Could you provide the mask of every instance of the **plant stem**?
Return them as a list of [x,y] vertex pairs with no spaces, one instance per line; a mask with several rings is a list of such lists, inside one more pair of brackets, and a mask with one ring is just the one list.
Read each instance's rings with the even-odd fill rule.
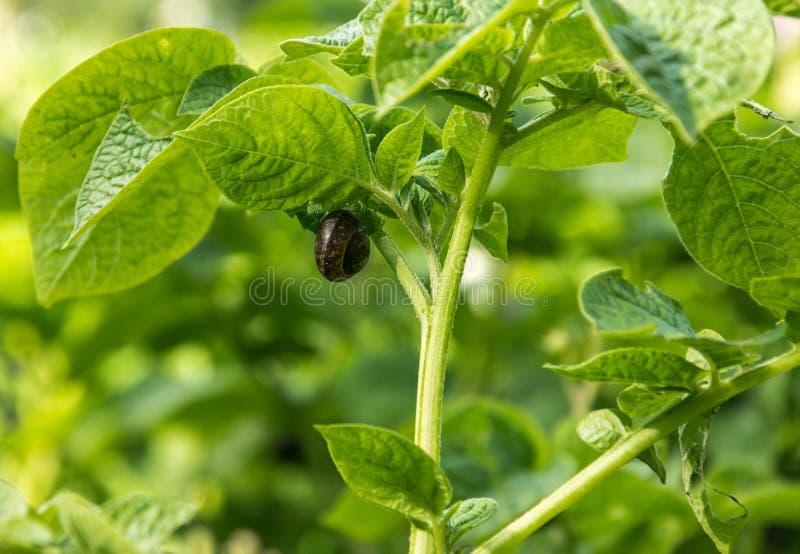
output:
[[796,368],[800,365],[800,350],[794,349],[780,357],[770,360],[728,381],[721,382],[718,387],[688,399],[669,411],[653,419],[625,437],[532,508],[504,527],[474,550],[472,554],[484,554],[504,552],[520,544],[523,540],[556,516],[571,506],[611,474],[661,439],[667,437],[685,423],[714,409],[733,397],[771,378]]
[[431,298],[426,288],[392,239],[382,228],[373,233],[371,237],[374,243],[396,275],[400,283],[410,300],[415,312],[423,327],[427,326],[427,320]]
[[[461,204],[456,217],[450,242],[440,276],[431,286],[433,296],[429,321],[427,342],[420,361],[414,436],[415,443],[439,463],[440,457],[443,395],[446,359],[458,298],[459,289],[475,223],[482,206],[486,192],[497,167],[502,147],[506,116],[516,98],[517,88],[532,52],[552,11],[546,9],[536,13],[533,28],[509,73],[489,122],[471,173],[462,194]],[[431,534],[412,527],[409,553],[414,554],[428,554],[441,546]]]

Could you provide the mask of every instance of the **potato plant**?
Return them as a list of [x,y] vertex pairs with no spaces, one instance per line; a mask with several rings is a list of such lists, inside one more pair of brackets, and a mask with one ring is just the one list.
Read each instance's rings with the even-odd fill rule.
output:
[[[800,365],[794,345],[800,308],[800,139],[788,126],[765,138],[750,137],[737,129],[734,110],[743,104],[768,119],[780,117],[750,100],[768,75],[775,53],[772,13],[800,17],[798,4],[783,0],[473,0],[371,0],[355,18],[326,34],[283,41],[280,56],[256,69],[245,64],[226,35],[206,29],[167,28],[142,33],[97,53],[54,83],[30,109],[17,145],[21,199],[32,239],[37,297],[46,307],[67,298],[119,291],[147,281],[190,250],[207,232],[222,196],[251,211],[284,210],[317,237],[317,251],[305,253],[330,280],[348,279],[366,263],[371,244],[395,274],[419,322],[420,349],[414,438],[364,423],[318,426],[344,482],[361,498],[403,515],[410,525],[409,553],[509,552],[624,465],[639,458],[663,481],[667,475],[655,443],[678,433],[685,497],[702,528],[720,552],[730,552],[746,520],[746,508],[733,499],[732,518],[715,514],[703,470],[710,420],[727,400]],[[560,170],[626,160],[628,143],[638,118],[659,121],[675,140],[672,164],[663,182],[664,205],[688,253],[708,272],[773,311],[775,325],[748,340],[729,340],[710,329],[695,329],[678,301],[649,283],[640,289],[614,267],[588,278],[580,295],[582,311],[598,333],[625,344],[578,364],[546,366],[572,379],[624,384],[615,409],[594,410],[577,425],[578,437],[602,455],[480,544],[463,543],[462,535],[493,517],[498,503],[492,498],[456,498],[441,464],[445,368],[467,253],[474,238],[500,260],[507,260],[508,221],[503,205],[486,203],[487,189],[500,166]],[[9,484],[0,491],[0,543],[15,552],[157,552],[174,529],[193,516],[194,506],[143,497],[120,498],[102,509],[66,492],[34,511]],[[369,103],[353,101],[331,85],[311,56],[326,57],[345,74],[370,78],[374,97]],[[451,106],[444,128],[403,104],[424,94],[440,97]],[[384,223],[397,219],[425,260],[425,272],[417,271]]]

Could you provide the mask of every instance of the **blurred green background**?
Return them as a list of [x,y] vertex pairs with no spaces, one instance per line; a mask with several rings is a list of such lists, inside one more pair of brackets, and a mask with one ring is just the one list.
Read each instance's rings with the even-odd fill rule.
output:
[[[312,235],[284,214],[249,214],[223,203],[211,232],[190,254],[151,282],[121,294],[62,302],[47,311],[34,302],[29,242],[19,206],[13,153],[19,126],[31,104],[60,74],[113,41],[156,26],[206,26],[229,33],[254,68],[277,54],[280,39],[323,32],[353,17],[362,5],[356,0],[55,0],[0,2],[0,304],[0,477],[13,482],[35,506],[65,487],[99,502],[113,496],[141,492],[195,499],[203,504],[198,521],[175,544],[189,553],[392,553],[406,550],[405,522],[346,494],[313,423],[364,422],[408,431],[413,418],[416,372],[416,323],[409,307],[376,304],[308,306],[293,287],[285,304],[255,305],[247,296],[251,281],[274,270],[277,281],[315,276]],[[603,348],[579,313],[576,296],[581,281],[595,271],[621,265],[634,282],[650,280],[682,301],[697,328],[711,327],[736,340],[769,328],[774,319],[745,296],[704,273],[684,252],[663,208],[658,184],[669,162],[671,139],[659,126],[645,121],[636,129],[627,163],[567,172],[499,171],[490,195],[509,211],[511,263],[502,265],[477,246],[469,262],[465,291],[485,276],[500,276],[512,286],[535,279],[535,306],[471,301],[459,309],[447,380],[444,464],[458,496],[495,496],[502,512],[466,540],[473,543],[556,486],[594,456],[574,435],[574,421],[591,408],[613,406],[614,389],[566,381],[541,369],[542,362],[575,362]],[[730,402],[713,421],[709,459],[710,483],[736,495],[750,510],[750,521],[737,551],[751,553],[800,553],[800,373],[794,372]],[[532,538],[520,551],[544,553],[713,553],[681,495],[675,441],[660,445],[669,462],[669,484],[661,487],[643,465],[632,464]],[[780,54],[769,81],[756,99],[787,118],[800,120],[800,24],[778,19]],[[370,101],[369,85],[330,67],[332,76],[353,99]],[[740,126],[753,134],[766,134],[777,125],[742,112]],[[377,255],[355,281],[390,275]],[[441,124],[447,108],[440,100],[417,98],[412,103],[426,102]]]

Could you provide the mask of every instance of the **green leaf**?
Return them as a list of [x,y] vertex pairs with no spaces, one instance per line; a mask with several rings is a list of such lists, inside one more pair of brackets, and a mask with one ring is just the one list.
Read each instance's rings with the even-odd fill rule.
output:
[[[576,430],[582,441],[599,452],[604,452],[613,446],[626,435],[630,426],[630,421],[625,421],[623,415],[609,409],[593,410],[578,422]],[[656,473],[663,484],[666,480],[666,471],[655,447],[654,445],[637,457]]]
[[363,54],[364,44],[364,36],[360,36],[340,52],[338,56],[330,60],[332,64],[338,67],[351,76],[368,75],[372,72],[372,59]]
[[48,527],[36,519],[27,517],[17,517],[0,522],[0,551],[4,554],[40,554],[47,551],[44,549],[54,541],[53,533]]
[[65,532],[79,552],[89,554],[139,554],[143,553],[124,534],[100,508],[76,494],[67,492],[59,494],[43,506],[40,510],[54,509],[58,519]]
[[754,278],[798,275],[800,254],[800,189],[796,185],[800,177],[800,139],[791,130],[784,128],[765,138],[752,138],[737,132],[732,119],[716,121],[704,131],[695,145],[676,144],[672,164],[663,184],[665,204],[687,250],[706,270],[730,284],[747,289]]
[[325,527],[356,541],[368,543],[378,543],[387,541],[402,529],[407,528],[407,520],[394,511],[388,510],[370,502],[364,501],[349,489],[345,489],[330,509],[323,516],[322,522]]
[[436,175],[439,186],[444,192],[454,196],[459,197],[465,185],[466,179],[466,174],[463,162],[458,152],[455,148],[451,148],[446,154],[443,159]]
[[580,71],[590,67],[598,60],[608,56],[607,52],[590,19],[585,13],[578,12],[571,16],[559,19],[554,19],[548,22],[541,38],[523,74],[521,81],[522,89],[527,88],[543,77],[554,74]]
[[72,244],[78,235],[98,220],[102,211],[139,173],[152,159],[162,152],[172,142],[171,138],[156,139],[147,133],[128,113],[127,107],[123,105],[94,154],[90,168],[79,190],[75,207],[75,225],[64,246]]
[[182,99],[177,114],[201,114],[238,85],[246,80],[256,76],[256,72],[247,66],[238,64],[225,64],[208,69],[196,77],[189,85]]
[[560,74],[540,80],[541,86],[554,95],[554,104],[558,107],[583,104],[591,101],[643,118],[667,121],[669,116],[665,108],[648,97],[645,92],[639,89],[626,77],[597,65],[583,72]]
[[28,506],[26,500],[18,490],[12,485],[6,481],[0,479],[0,523],[8,520],[25,516],[28,512]]
[[279,57],[264,64],[259,70],[259,74],[264,75],[270,75],[284,77],[294,79],[299,83],[308,84],[323,84],[333,86],[336,84],[328,72],[317,60],[304,58],[298,59],[288,59],[284,57]]
[[299,39],[291,39],[281,42],[280,47],[283,52],[290,58],[300,58],[322,52],[334,54],[339,54],[361,36],[361,28],[357,19],[353,19],[334,29],[325,35],[319,36],[310,36]]
[[[183,148],[157,157],[159,166],[136,184],[129,182],[107,207],[108,214],[67,248],[61,249],[74,227],[77,195],[92,164],[94,156],[124,101],[132,118],[151,136],[162,136],[187,125],[193,116],[176,116],[177,107],[189,83],[206,68],[232,62],[236,53],[227,37],[212,31],[192,29],[157,29],[118,43],[85,61],[50,87],[32,107],[22,127],[16,154],[19,161],[20,197],[32,237],[36,288],[39,301],[47,305],[66,297],[116,291],[133,286],[155,275],[197,243],[210,225],[219,198],[192,154]],[[135,70],[138,79],[128,77]],[[85,88],[92,82],[91,92]]]
[[627,383],[633,383],[661,387],[675,387],[693,390],[698,388],[698,379],[706,373],[702,369],[673,353],[646,347],[626,347],[605,352],[581,364],[575,365],[560,365],[544,364],[546,368],[571,377],[592,381]]
[[616,58],[627,65],[632,78],[667,106],[682,138],[688,141],[715,119],[733,110],[743,99],[753,95],[764,80],[772,64],[775,47],[774,32],[769,14],[762,2],[755,0],[674,0],[667,2],[656,0],[588,0],[585,5],[597,29]]
[[421,153],[425,123],[425,110],[421,109],[410,121],[400,124],[390,131],[381,142],[376,152],[375,161],[378,178],[389,190],[398,190],[408,182],[412,175]]
[[680,303],[648,282],[644,290],[636,288],[625,279],[622,269],[616,268],[595,274],[586,280],[580,294],[581,306],[584,314],[593,324],[598,333],[605,335],[654,334],[667,338],[689,336],[694,336],[694,331],[684,312]]
[[467,532],[481,525],[493,517],[496,513],[498,509],[497,503],[494,499],[488,498],[470,498],[459,502],[454,506],[455,510],[447,521],[445,529],[447,536],[447,543],[451,549],[456,541]]
[[508,236],[508,224],[506,212],[503,206],[497,202],[493,202],[491,211],[489,216],[480,218],[476,223],[474,230],[474,236],[487,250],[492,256],[496,257],[505,262],[508,262],[508,252],[507,248]]
[[220,108],[233,101],[251,92],[271,86],[299,84],[298,80],[293,78],[279,75],[261,75],[246,80],[237,86],[223,97],[218,100],[192,123],[192,126],[196,126],[201,122],[206,121],[212,117]]
[[427,93],[432,96],[437,96],[442,98],[450,104],[460,106],[472,111],[476,111],[484,113],[491,113],[494,107],[479,96],[466,91],[455,89],[433,89]]
[[175,499],[163,498],[141,495],[132,495],[111,500],[103,505],[103,509],[110,518],[115,526],[123,531],[127,537],[141,549],[148,552],[160,552],[160,546],[180,527],[191,521],[196,514],[198,508],[195,504]]
[[[483,40],[495,27],[517,13],[523,1],[502,2],[495,0],[475,0],[467,6],[461,3],[445,3],[438,1],[414,2],[411,6],[414,10],[409,13],[409,0],[397,0],[383,14],[375,47],[375,92],[382,105],[392,105],[400,102],[419,91],[435,78],[443,74]],[[369,33],[365,27],[365,44],[369,45]]]
[[714,514],[708,497],[707,486],[704,476],[704,469],[707,438],[710,422],[710,416],[706,415],[687,422],[679,430],[679,439],[681,450],[683,485],[689,504],[703,529],[722,554],[729,554],[736,539],[743,529],[747,515],[747,510],[732,497],[724,494],[740,507],[743,513],[736,517],[729,519],[720,519]]
[[256,90],[225,104],[209,117],[201,120],[176,136],[188,144],[200,160],[206,172],[228,198],[252,210],[296,209],[311,201],[330,207],[343,202],[355,195],[359,186],[370,189],[374,180],[363,127],[346,105],[336,97],[317,87],[280,85]]
[[[364,126],[369,138],[371,150],[375,152],[385,137],[397,126],[410,121],[417,115],[414,111],[406,107],[398,106],[384,110],[380,110],[372,106],[364,104],[356,104],[349,107],[355,113]],[[425,157],[442,148],[442,132],[437,125],[426,118],[421,152]]]
[[796,17],[800,17],[800,2],[797,0],[765,0],[767,7],[775,14]]
[[521,128],[519,134],[512,138],[501,155],[500,164],[509,166],[548,169],[567,169],[597,164],[619,162],[627,159],[627,143],[638,119],[632,115],[593,103],[565,110],[556,110],[537,117]]
[[756,278],[751,281],[750,286],[750,295],[760,304],[775,310],[791,311],[800,312],[800,277],[773,276],[773,277]]
[[460,106],[456,106],[451,111],[445,123],[442,135],[442,143],[446,152],[455,147],[467,172],[471,172],[473,166],[486,131],[485,124],[485,116],[466,109]]
[[449,502],[451,497],[451,488],[446,476],[437,463],[420,448],[404,437],[392,431],[365,425],[348,424],[344,425],[321,425],[315,426],[327,442],[334,463],[348,486],[363,499],[398,512],[409,518],[414,524],[423,528],[432,528],[434,521]]
[[621,391],[617,397],[617,404],[620,409],[631,418],[647,418],[656,416],[680,402],[689,396],[687,392],[682,390],[655,388],[634,384]]
[[706,331],[705,336],[690,337],[673,339],[673,342],[679,343],[692,348],[697,351],[711,364],[718,369],[723,369],[752,362],[759,359],[758,355],[744,350],[742,344],[734,342],[727,341],[715,333]]

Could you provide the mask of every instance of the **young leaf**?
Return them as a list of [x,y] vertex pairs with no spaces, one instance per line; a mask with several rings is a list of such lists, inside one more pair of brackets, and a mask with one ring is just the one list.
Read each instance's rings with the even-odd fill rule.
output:
[[595,30],[588,16],[584,13],[579,12],[571,16],[549,21],[545,28],[541,39],[532,55],[521,80],[522,88],[525,89],[534,84],[541,78],[549,75],[579,71],[583,70],[593,65],[597,60],[607,57],[607,52]]
[[445,192],[454,196],[459,197],[465,184],[466,176],[464,165],[462,160],[458,152],[455,148],[451,148],[444,157],[437,175],[439,187]]
[[[195,29],[162,29],[144,33],[113,45],[76,67],[47,90],[32,107],[23,125],[15,156],[20,160],[19,183],[21,201],[32,235],[36,289],[39,300],[48,306],[61,298],[121,290],[141,282],[156,274],[195,245],[207,230],[216,208],[219,196],[190,152],[184,150],[167,157],[157,155],[164,168],[142,180],[141,186],[122,188],[135,190],[117,196],[112,217],[107,216],[67,248],[61,249],[75,225],[75,200],[97,150],[124,101],[132,118],[151,136],[161,136],[190,123],[191,116],[176,117],[177,106],[190,81],[205,69],[234,61],[235,51],[229,40],[218,32]],[[86,92],[86,83],[93,83],[91,95]],[[132,70],[138,74],[135,80],[128,78]]]
[[596,104],[591,103],[569,109],[550,112],[537,117],[521,128],[519,133],[507,144],[500,158],[500,165],[519,167],[551,169],[567,169],[603,163],[621,162],[627,159],[627,145],[637,120],[635,116]]
[[717,517],[712,510],[708,496],[706,483],[703,472],[704,468],[707,437],[710,424],[710,415],[704,415],[688,422],[679,429],[679,439],[681,451],[683,484],[687,499],[701,526],[720,552],[724,554],[730,554],[734,542],[743,529],[747,515],[747,510],[732,497],[725,495],[738,505],[743,513],[736,517],[724,520]]
[[754,278],[797,275],[800,257],[800,189],[796,185],[800,177],[800,138],[786,127],[765,138],[751,138],[736,131],[732,117],[712,123],[693,146],[676,143],[672,164],[663,184],[665,204],[687,250],[706,270],[730,284],[747,289]]
[[[599,452],[604,452],[613,446],[626,435],[631,422],[625,420],[623,415],[609,409],[593,410],[578,422],[576,430],[582,441]],[[666,483],[666,471],[655,447],[654,445],[637,457],[656,473],[662,483]]]
[[169,538],[177,529],[192,520],[197,512],[198,508],[195,504],[175,499],[162,498],[140,495],[132,495],[111,500],[103,505],[103,509],[110,518],[115,526],[123,531],[128,538],[144,551],[158,551],[161,544]]
[[364,40],[363,36],[360,36],[340,52],[339,55],[331,59],[331,63],[344,71],[351,76],[365,75],[369,76],[372,70],[371,63],[373,59],[363,54]]
[[[432,80],[444,73],[484,39],[496,26],[516,13],[524,2],[517,0],[509,2],[498,2],[494,0],[473,0],[467,9],[460,3],[425,2],[409,15],[409,0],[397,0],[383,14],[378,37],[375,43],[375,92],[382,105],[393,105],[418,92]],[[364,28],[365,40],[370,36]],[[405,25],[408,14],[410,25]]]
[[71,245],[79,234],[99,219],[99,214],[103,209],[125,186],[129,184],[150,161],[159,154],[172,142],[171,138],[156,139],[147,133],[128,113],[127,107],[123,105],[94,154],[89,170],[79,190],[75,207],[75,225],[64,246]]
[[581,290],[580,296],[581,306],[584,314],[594,325],[598,333],[606,335],[655,334],[667,338],[689,336],[694,336],[694,331],[679,302],[661,291],[651,283],[646,283],[646,290],[640,290],[629,283],[624,277],[623,270],[616,268],[595,274],[586,280]]
[[361,36],[361,28],[357,19],[353,19],[334,29],[325,35],[319,36],[311,36],[299,39],[291,39],[283,41],[280,45],[281,50],[290,58],[300,58],[322,52],[334,54],[339,54]]
[[661,100],[669,108],[680,136],[688,141],[715,119],[731,111],[745,98],[749,97],[759,88],[771,66],[775,47],[774,30],[767,10],[762,2],[757,0],[673,0],[669,2],[629,0],[589,0],[585,4],[598,32],[618,59],[629,67],[631,77]]
[[693,390],[698,387],[698,379],[706,373],[701,368],[672,353],[652,348],[640,347],[626,347],[605,352],[581,364],[575,365],[560,365],[544,364],[546,368],[571,377],[592,381],[627,383],[634,383],[659,387],[674,387]]
[[632,418],[647,418],[656,416],[689,396],[687,392],[681,390],[671,389],[655,388],[634,384],[621,391],[617,397],[617,404],[620,410]]
[[[371,150],[375,152],[383,140],[394,128],[415,118],[417,114],[411,109],[400,106],[393,107],[382,111],[372,106],[364,104],[356,104],[349,106],[364,126],[369,138]],[[421,151],[423,156],[427,156],[442,148],[442,132],[437,125],[426,118]]]
[[483,121],[486,117],[456,105],[451,111],[445,123],[442,135],[442,143],[446,151],[455,148],[459,155],[467,172],[471,172],[486,130]]
[[506,212],[503,206],[497,202],[493,202],[491,212],[488,218],[479,219],[475,226],[474,233],[475,238],[483,245],[492,256],[496,257],[505,262],[508,262],[508,252],[507,248],[508,236],[508,225]]
[[318,87],[280,85],[256,90],[225,104],[209,117],[200,120],[185,131],[176,134],[180,141],[185,141],[199,158],[207,173],[228,198],[252,210],[297,209],[311,200],[327,206],[341,203],[359,192],[358,187],[371,188],[374,180],[363,127],[342,101]]
[[321,425],[315,426],[327,442],[334,463],[348,486],[363,499],[401,513],[410,519],[414,524],[423,528],[431,528],[435,519],[450,501],[452,492],[449,481],[437,463],[420,448],[404,437],[392,431],[371,426],[349,424],[345,425]]
[[178,114],[201,114],[238,85],[246,80],[256,76],[256,72],[247,66],[238,64],[225,64],[208,69],[196,77],[189,85],[178,108]]
[[790,311],[800,312],[800,277],[773,276],[775,277],[754,278],[750,284],[750,296],[760,304],[775,310]]
[[378,147],[375,158],[376,170],[381,183],[391,190],[396,191],[405,185],[411,177],[421,153],[425,123],[425,110],[421,109],[410,121],[400,124],[387,134]]
[[124,534],[98,506],[73,493],[60,493],[43,506],[40,510],[54,509],[58,519],[65,532],[79,552],[84,552],[88,554],[113,553],[118,554],[142,554],[141,550],[131,541]]
[[467,532],[479,526],[494,516],[498,509],[497,502],[490,498],[470,498],[458,502],[455,511],[447,521],[445,529],[447,534],[447,543],[451,549],[455,544],[457,540]]

